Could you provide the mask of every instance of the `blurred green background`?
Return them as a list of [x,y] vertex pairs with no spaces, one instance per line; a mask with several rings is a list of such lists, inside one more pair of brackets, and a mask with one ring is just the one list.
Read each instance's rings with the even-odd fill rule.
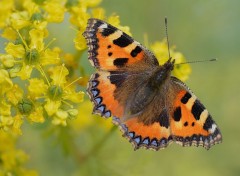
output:
[[[168,29],[170,44],[177,46],[177,50],[183,53],[189,61],[198,60],[202,60],[210,58],[218,58],[218,62],[210,62],[191,64],[192,72],[187,84],[199,98],[208,109],[221,130],[223,137],[223,143],[218,145],[214,146],[208,151],[201,147],[182,147],[175,144],[170,145],[167,149],[156,152],[142,149],[135,151],[129,142],[125,139],[121,137],[121,133],[117,129],[109,138],[98,152],[94,153],[87,161],[81,164],[76,163],[71,157],[63,154],[61,148],[57,145],[52,145],[52,139],[40,140],[42,136],[37,129],[41,130],[40,126],[32,127],[26,127],[19,143],[19,147],[24,148],[26,152],[31,155],[29,167],[39,170],[41,175],[55,176],[76,175],[103,176],[101,175],[127,176],[164,175],[173,176],[191,175],[198,176],[240,175],[240,93],[240,77],[239,73],[240,67],[240,1],[236,0],[203,0],[199,1],[185,0],[149,0],[145,1],[127,0],[104,0],[102,5],[110,16],[114,12],[120,16],[121,24],[129,26],[134,38],[143,44],[143,34],[147,32],[150,43],[157,40],[161,40],[165,37],[164,16],[168,16]],[[82,148],[81,151],[87,150],[95,143],[100,140],[106,134],[106,130],[102,129],[97,122],[97,124],[79,133],[78,147]],[[68,35],[74,35],[72,29],[67,29],[64,36],[61,30],[57,30],[56,26],[53,25],[49,28],[54,35],[62,35],[62,40],[58,40],[58,45],[68,46],[71,53],[73,46],[72,41],[67,41]],[[88,68],[89,66],[86,56],[84,63]],[[92,117],[96,120],[101,117]],[[89,73],[93,71],[89,69]],[[88,118],[92,118],[90,114]]]

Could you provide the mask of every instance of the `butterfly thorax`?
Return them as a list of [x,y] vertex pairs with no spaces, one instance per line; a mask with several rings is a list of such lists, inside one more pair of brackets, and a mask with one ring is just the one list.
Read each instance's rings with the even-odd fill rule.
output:
[[163,65],[158,67],[157,68],[157,69],[153,71],[153,73],[149,80],[149,85],[150,83],[151,87],[155,89],[156,88],[161,89],[162,86],[165,82],[167,80],[170,78],[171,72],[173,70],[174,66],[174,59],[173,61],[169,60]]

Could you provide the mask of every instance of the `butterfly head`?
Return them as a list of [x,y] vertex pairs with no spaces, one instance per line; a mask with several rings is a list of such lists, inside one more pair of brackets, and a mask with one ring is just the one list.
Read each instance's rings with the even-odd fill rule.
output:
[[165,82],[167,80],[170,78],[171,72],[174,68],[175,59],[169,58],[169,60],[161,66],[160,66],[155,70],[154,70],[152,75],[150,79],[149,78],[150,82],[150,85],[153,87],[157,88],[161,88],[161,87]]

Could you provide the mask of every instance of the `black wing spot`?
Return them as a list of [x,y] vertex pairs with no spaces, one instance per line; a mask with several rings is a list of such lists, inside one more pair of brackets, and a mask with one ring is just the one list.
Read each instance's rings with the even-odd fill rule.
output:
[[174,111],[174,113],[173,117],[175,121],[180,121],[182,115],[181,112],[181,107],[177,107]]
[[163,110],[160,114],[157,120],[159,122],[160,126],[167,128],[170,126],[169,122],[169,118],[166,110]]
[[214,121],[212,119],[210,114],[209,114],[203,126],[203,129],[207,131],[211,128],[214,123]]
[[118,38],[114,40],[113,41],[114,44],[119,46],[120,47],[125,47],[134,42],[133,41],[133,40],[127,37],[125,33],[125,36],[124,34],[122,35]]
[[188,101],[192,96],[189,92],[185,92],[187,93],[181,98],[181,102],[184,104],[186,104]]
[[112,54],[114,53],[110,52],[109,51],[108,56],[112,56]]
[[106,37],[112,34],[117,30],[113,28],[111,28],[107,27],[109,28],[104,28],[101,34],[102,34],[102,36]]
[[114,71],[110,71],[110,74],[109,79],[111,83],[112,84],[113,84],[117,87],[121,87],[121,86],[126,79],[127,78],[127,74],[122,73],[124,72]]
[[113,63],[114,65],[118,67],[122,67],[128,62],[128,58],[116,58]]
[[132,57],[136,57],[142,50],[139,46],[136,46],[135,49],[132,50],[130,54],[131,54]]
[[201,113],[205,110],[205,107],[201,104],[199,100],[196,100],[193,105],[192,108],[191,112],[192,112],[193,115],[196,120],[199,120],[200,118]]
[[111,45],[108,45],[107,48],[110,49],[111,47]]
[[195,124],[193,121],[191,125],[193,126],[191,127],[195,126]]
[[188,126],[188,123],[187,120],[184,124],[185,127]]

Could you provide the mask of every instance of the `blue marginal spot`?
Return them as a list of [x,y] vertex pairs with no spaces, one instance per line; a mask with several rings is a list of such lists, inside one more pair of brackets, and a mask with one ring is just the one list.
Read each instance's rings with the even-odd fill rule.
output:
[[97,103],[97,104],[101,104],[102,100],[102,98],[100,97],[98,97],[94,99]]
[[92,81],[92,86],[95,87],[97,86],[99,82],[95,80]]
[[111,116],[111,112],[110,111],[106,111],[104,115],[106,117],[110,117]]
[[145,138],[142,143],[148,145],[149,145],[150,141],[149,138]]
[[141,137],[139,136],[135,138],[134,139],[134,140],[138,145],[141,141]]
[[128,130],[127,126],[124,124],[121,125],[121,126],[126,133]]
[[95,89],[92,89],[91,92],[95,98],[99,93],[99,90]]
[[210,142],[211,141],[213,140],[213,136],[211,134],[209,137]]
[[151,145],[156,146],[157,148],[158,144],[157,141],[154,139],[151,141]]
[[166,143],[167,143],[165,138],[164,138],[160,140],[160,145],[166,145]]
[[104,112],[105,108],[104,105],[101,105],[96,109],[99,110],[102,112]]
[[118,124],[120,121],[120,119],[115,116],[112,117],[113,121],[116,121]]
[[134,133],[133,132],[129,132],[128,134],[132,139],[134,137]]

